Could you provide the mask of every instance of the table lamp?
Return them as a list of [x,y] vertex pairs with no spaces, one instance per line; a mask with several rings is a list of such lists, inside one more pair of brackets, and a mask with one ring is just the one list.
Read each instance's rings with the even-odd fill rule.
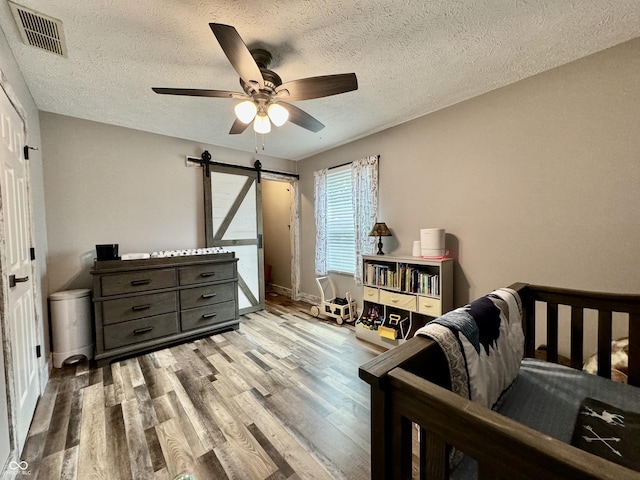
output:
[[379,237],[378,244],[378,250],[377,255],[384,255],[382,248],[383,246],[381,238],[383,236],[390,236],[392,235],[385,223],[381,222],[375,224],[368,236],[375,236]]

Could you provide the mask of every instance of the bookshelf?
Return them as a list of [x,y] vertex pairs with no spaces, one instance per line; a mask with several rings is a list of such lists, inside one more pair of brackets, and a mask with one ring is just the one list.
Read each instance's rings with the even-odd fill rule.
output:
[[361,315],[356,323],[356,337],[387,348],[391,348],[403,342],[403,337],[410,338],[416,330],[431,320],[453,309],[453,259],[431,260],[410,256],[387,256],[371,255],[363,257],[363,307]]

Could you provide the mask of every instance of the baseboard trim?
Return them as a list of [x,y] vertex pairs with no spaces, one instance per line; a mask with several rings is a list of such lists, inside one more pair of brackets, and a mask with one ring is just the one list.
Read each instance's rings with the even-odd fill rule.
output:
[[293,292],[291,288],[281,286],[273,284],[267,284],[267,289],[276,293],[287,296],[292,299]]
[[313,305],[319,305],[320,303],[320,297],[305,293],[301,292],[300,292],[299,296],[299,300],[309,303]]
[[[266,286],[267,290],[283,295],[293,298],[293,292],[291,288],[289,288],[273,284],[267,284]],[[301,292],[300,292],[297,299],[294,300],[308,303],[312,305],[319,305],[321,301],[319,296],[317,296]]]

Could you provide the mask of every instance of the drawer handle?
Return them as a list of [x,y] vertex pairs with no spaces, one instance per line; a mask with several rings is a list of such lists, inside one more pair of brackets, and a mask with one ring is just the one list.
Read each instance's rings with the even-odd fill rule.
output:
[[131,281],[131,285],[134,286],[147,285],[151,283],[151,280],[149,279],[140,279],[142,280],[137,280]]
[[210,277],[215,276],[215,272],[204,272],[200,274],[200,276],[206,278],[206,277]]
[[207,314],[203,314],[202,317],[202,318],[206,319],[216,317],[217,315],[217,313],[211,313]]
[[215,293],[210,293],[208,294],[202,294],[201,298],[205,298],[204,299],[208,298],[212,298],[218,295]]
[[135,311],[139,311],[149,309],[151,308],[151,304],[145,304],[143,305],[137,305],[132,307],[132,310]]
[[133,331],[134,335],[138,335],[142,334],[147,333],[153,330],[153,326],[149,326],[147,327],[136,329]]

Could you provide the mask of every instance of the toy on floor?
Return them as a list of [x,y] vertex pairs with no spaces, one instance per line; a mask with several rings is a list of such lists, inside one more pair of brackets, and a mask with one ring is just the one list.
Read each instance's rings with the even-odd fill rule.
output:
[[349,292],[346,293],[346,298],[337,298],[334,284],[330,277],[325,276],[316,277],[316,281],[319,287],[321,295],[321,302],[319,306],[315,305],[311,307],[311,314],[316,317],[322,314],[336,319],[337,323],[341,325],[344,321],[353,322],[357,316],[357,303],[352,298]]

